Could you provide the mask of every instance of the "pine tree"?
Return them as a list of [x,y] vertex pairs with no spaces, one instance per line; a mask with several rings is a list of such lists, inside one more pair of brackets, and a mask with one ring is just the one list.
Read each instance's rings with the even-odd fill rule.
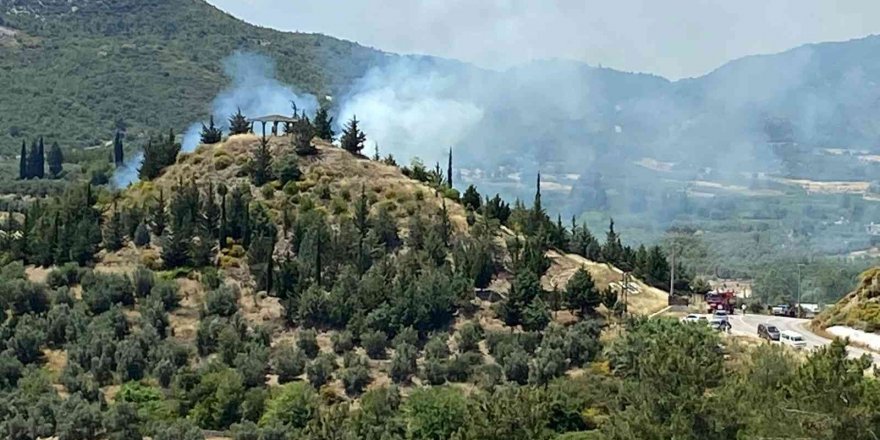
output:
[[354,115],[343,131],[343,135],[341,139],[341,147],[352,154],[360,154],[364,147],[367,138],[365,133],[358,127],[359,122]]
[[374,161],[380,161],[381,159],[378,142],[374,142],[374,154],[371,159]]
[[579,311],[584,316],[592,314],[596,307],[601,304],[602,298],[600,293],[590,273],[582,267],[570,278],[566,287],[565,298],[569,308],[573,311]]
[[239,187],[234,187],[230,195],[230,200],[228,206],[228,215],[227,234],[234,240],[240,240],[244,237],[247,227],[247,208],[248,202],[245,197],[245,192]]
[[449,151],[447,171],[447,185],[450,189],[454,187],[453,172],[453,151],[451,147],[450,147]]
[[27,180],[30,176],[28,164],[29,164],[26,143],[23,139],[20,152],[19,173],[19,180]]
[[160,137],[158,142],[154,142],[151,138],[144,150],[144,156],[143,161],[139,170],[139,177],[143,180],[151,180],[158,176],[164,168],[176,162],[177,156],[181,148],[181,144],[176,141],[175,136],[172,129],[167,139]]
[[314,121],[314,124],[316,131],[315,135],[322,139],[332,142],[335,138],[335,134],[332,129],[333,117],[330,117],[327,109],[322,107],[316,113]]
[[201,139],[201,143],[209,145],[219,143],[222,139],[222,130],[221,130],[215,126],[213,115],[211,115],[208,127],[202,124]]
[[230,135],[234,135],[247,134],[250,130],[250,125],[248,121],[245,116],[241,113],[241,109],[238,107],[236,114],[230,117],[229,121],[230,131]]
[[97,245],[101,239],[101,233],[99,223],[97,217],[89,216],[85,216],[80,219],[76,226],[73,236],[70,248],[70,256],[72,260],[83,266],[88,264],[93,258],[97,250]]
[[197,224],[195,228],[194,236],[190,243],[188,254],[189,260],[194,267],[204,267],[211,264],[213,256],[213,247],[216,237],[208,230],[204,224]]
[[213,183],[209,181],[204,195],[202,198],[202,206],[201,208],[202,214],[200,219],[212,242],[218,238],[219,230],[218,224],[219,224],[221,214],[219,205],[216,202],[214,187]]
[[622,260],[623,256],[623,249],[619,235],[614,228],[615,224],[613,219],[610,219],[609,229],[606,235],[606,241],[601,251],[602,259],[606,262],[615,265],[619,264]]
[[113,212],[110,219],[105,228],[103,236],[104,236],[104,247],[111,252],[119,250],[123,247],[125,234],[124,232],[121,215],[118,209],[117,203],[114,199],[113,206]]
[[318,150],[312,145],[312,141],[316,134],[315,129],[307,119],[301,119],[294,123],[293,132],[293,142],[295,151],[298,155],[303,156],[315,154]]
[[138,247],[143,247],[149,245],[150,241],[150,233],[145,223],[139,223],[135,232],[133,240],[134,244]]
[[260,139],[260,144],[250,164],[251,178],[255,186],[261,187],[272,179],[272,158],[269,146],[268,138],[264,136]]
[[248,265],[257,285],[257,289],[272,293],[273,265],[273,257],[276,239],[275,235],[267,231],[258,234],[249,248],[247,253],[248,261]]
[[59,178],[63,170],[63,154],[57,142],[54,142],[50,148],[47,157],[48,166],[51,178],[55,179]]
[[473,211],[477,211],[481,208],[482,201],[481,197],[474,185],[469,185],[462,196],[462,204],[468,209]]
[[122,166],[124,163],[124,150],[122,138],[122,133],[119,131],[117,131],[115,136],[114,143],[113,155],[114,159],[114,163],[117,168]]
[[166,211],[166,202],[164,196],[164,191],[160,188],[159,195],[155,201],[151,210],[151,215],[150,217],[152,233],[158,236],[163,235],[166,229],[168,221],[168,215]]
[[178,231],[173,228],[168,228],[162,248],[161,255],[165,268],[172,269],[185,266],[189,261],[189,249],[190,245],[189,234],[182,230]]
[[358,269],[362,273],[366,271],[369,264],[364,257],[365,243],[369,229],[369,210],[370,210],[365,192],[365,187],[362,185],[360,198],[358,199],[353,217],[355,225],[358,231],[357,260]]

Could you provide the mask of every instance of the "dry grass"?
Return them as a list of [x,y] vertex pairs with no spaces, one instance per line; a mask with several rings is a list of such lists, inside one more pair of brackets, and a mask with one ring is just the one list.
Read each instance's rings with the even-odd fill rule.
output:
[[871,182],[861,181],[815,181],[803,179],[774,179],[786,184],[799,186],[809,193],[818,194],[863,194],[867,192]]
[[29,281],[40,284],[45,284],[47,280],[48,275],[55,267],[46,268],[39,266],[27,266],[25,269],[25,273]]
[[[564,289],[568,281],[574,273],[582,267],[586,268],[590,273],[599,289],[604,289],[610,285],[616,289],[622,289],[623,272],[615,267],[606,264],[593,262],[577,255],[569,254],[562,254],[555,251],[549,251],[547,255],[551,262],[551,267],[542,279],[542,283],[545,289],[551,289],[555,286],[560,289]],[[628,297],[628,310],[633,313],[647,315],[661,310],[668,306],[668,294],[658,289],[649,286],[638,280],[630,283],[630,293]]]
[[175,338],[179,340],[194,343],[202,306],[203,306],[205,293],[203,287],[199,282],[189,279],[178,279],[177,282],[179,287],[180,301],[180,306],[176,309],[169,313],[169,323]]
[[60,350],[44,349],[43,352],[44,358],[46,362],[45,367],[54,377],[58,377],[67,365],[68,356],[66,350]]
[[869,332],[880,330],[880,268],[872,268],[861,274],[859,284],[855,291],[846,296],[817,316],[813,321],[813,326],[819,328],[825,328],[837,325],[841,325]]

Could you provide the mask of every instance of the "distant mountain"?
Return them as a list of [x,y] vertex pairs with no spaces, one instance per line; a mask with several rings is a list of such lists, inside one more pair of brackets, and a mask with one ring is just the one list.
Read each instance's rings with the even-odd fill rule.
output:
[[[88,146],[109,139],[116,127],[127,127],[133,135],[172,127],[178,130],[208,115],[212,98],[228,84],[219,61],[238,50],[267,54],[276,60],[279,80],[317,96],[334,95],[340,114],[352,97],[367,96],[347,110],[364,119],[372,138],[406,160],[415,154],[434,161],[433,155],[455,144],[462,160],[485,167],[507,166],[527,171],[539,168],[577,174],[620,173],[642,157],[675,164],[675,170],[769,171],[792,175],[804,174],[821,161],[822,176],[852,175],[852,167],[827,164],[828,158],[815,153],[823,148],[847,148],[875,151],[880,137],[880,49],[880,36],[846,42],[808,45],[777,54],[748,57],[731,62],[702,77],[672,82],[659,76],[629,73],[560,60],[537,61],[501,72],[480,69],[465,63],[428,57],[400,57],[323,35],[281,32],[253,26],[220,11],[201,0],[0,0],[0,149],[16,152],[21,139],[43,134],[68,146]],[[861,179],[879,179],[880,171],[870,167],[858,170]]]
[[322,35],[281,32],[249,25],[222,12],[202,0],[0,0],[0,98],[0,145],[6,151],[15,151],[21,138],[43,135],[61,142],[63,146],[88,146],[111,138],[117,126],[127,126],[132,133],[172,128],[180,130],[193,121],[205,117],[211,100],[229,81],[223,77],[220,61],[238,49],[268,54],[276,60],[279,80],[316,95],[334,94],[363,74],[366,68],[386,56],[382,52]]

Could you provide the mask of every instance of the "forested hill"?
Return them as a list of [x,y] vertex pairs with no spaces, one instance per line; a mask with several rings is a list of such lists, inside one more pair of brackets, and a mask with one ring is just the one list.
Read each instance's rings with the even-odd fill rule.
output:
[[0,106],[0,150],[10,154],[23,139],[42,135],[58,141],[65,147],[91,146],[109,139],[117,127],[127,126],[130,132],[173,127],[179,130],[206,113],[211,100],[229,81],[224,77],[220,61],[238,49],[268,54],[276,60],[279,80],[316,95],[331,94],[362,75],[366,68],[386,55],[378,51],[323,35],[281,32],[253,26],[228,15],[201,0],[0,0]]

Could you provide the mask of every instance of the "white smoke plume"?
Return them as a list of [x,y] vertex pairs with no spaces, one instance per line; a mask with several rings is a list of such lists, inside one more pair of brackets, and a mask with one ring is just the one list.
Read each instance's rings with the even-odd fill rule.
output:
[[415,60],[402,58],[396,62],[372,69],[354,85],[350,94],[342,101],[337,122],[342,125],[356,115],[361,122],[361,128],[367,133],[370,140],[369,149],[377,142],[383,155],[391,152],[400,163],[407,163],[414,158],[418,157],[431,163],[444,160],[449,148],[459,145],[478,128],[486,111],[473,101],[459,99],[449,96],[451,91],[460,87],[460,79],[434,71],[422,71]]
[[[229,86],[212,101],[210,113],[214,118],[215,124],[228,134],[228,118],[239,110],[246,116],[251,118],[275,114],[292,115],[292,102],[296,103],[298,110],[313,114],[318,107],[318,100],[312,95],[297,92],[293,87],[281,83],[276,77],[275,62],[268,57],[256,53],[236,52],[222,61],[224,74],[231,80]],[[139,152],[116,171],[111,181],[117,188],[123,188],[138,180],[138,170],[143,160],[143,153]],[[192,152],[199,145],[202,122],[207,124],[207,116],[204,121],[194,122],[184,133],[182,143],[182,152]]]
[[[268,57],[259,54],[243,52],[237,52],[223,60],[223,68],[226,76],[232,79],[229,88],[219,94],[212,102],[212,113],[215,124],[226,132],[228,131],[228,118],[240,109],[245,116],[252,118],[274,114],[291,115],[292,111],[291,103],[295,102],[298,110],[313,114],[318,109],[318,100],[312,95],[297,92],[292,86],[281,83],[276,77],[276,70],[274,61]],[[184,135],[182,146],[184,152],[191,152],[198,146],[202,121],[191,125]]]

